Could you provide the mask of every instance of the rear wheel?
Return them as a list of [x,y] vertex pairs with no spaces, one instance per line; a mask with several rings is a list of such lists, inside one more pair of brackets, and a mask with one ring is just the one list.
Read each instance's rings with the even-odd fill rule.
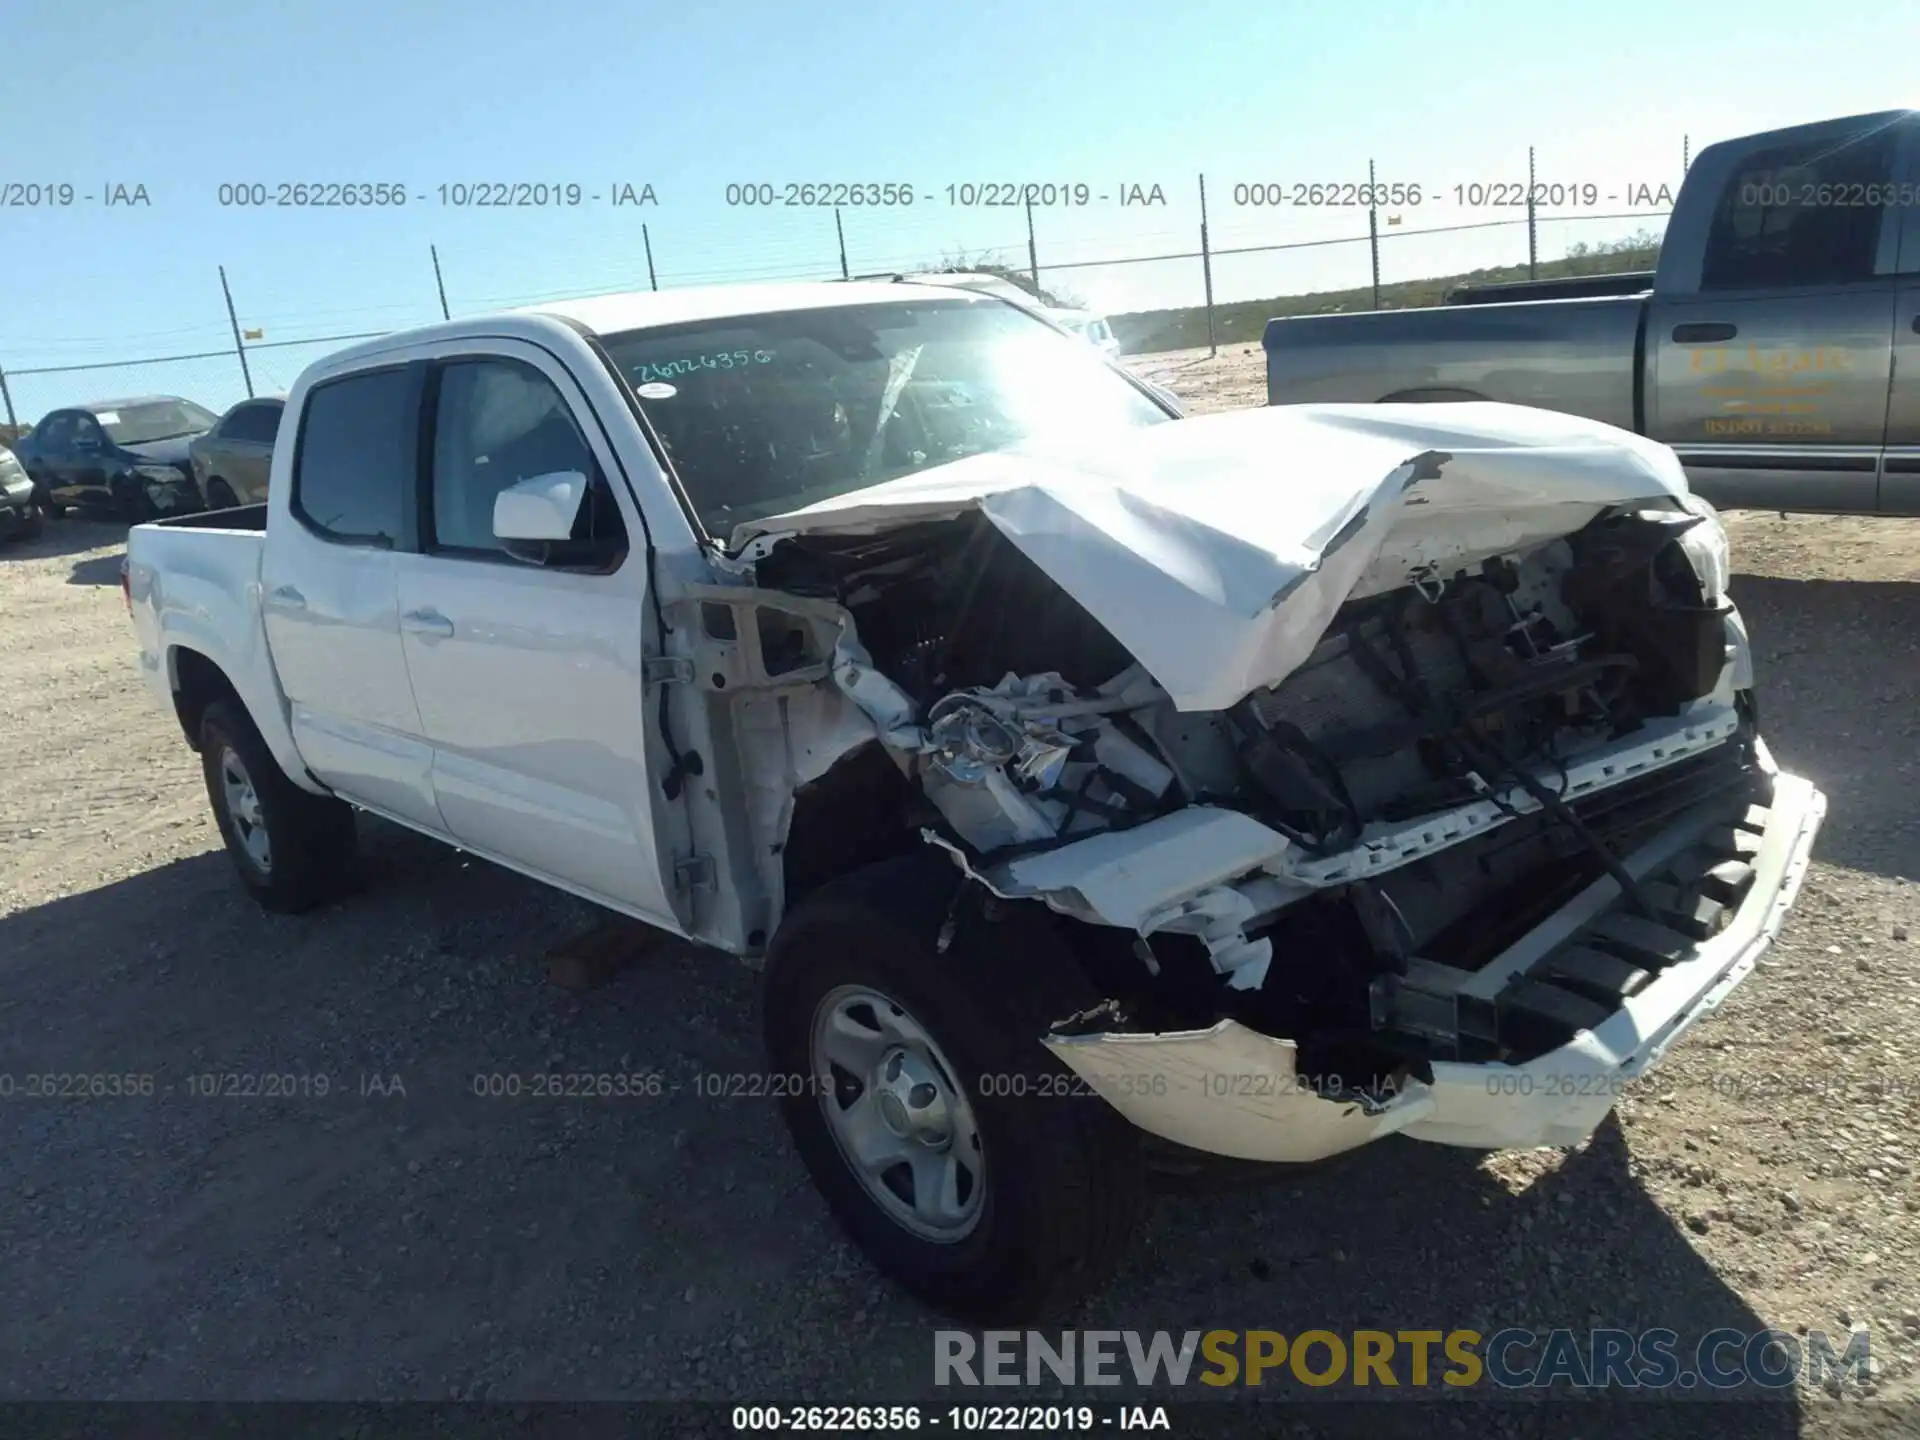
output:
[[784,1115],[798,1150],[838,1222],[880,1268],[941,1311],[965,1318],[1017,1320],[1059,1305],[1104,1278],[1124,1246],[1141,1206],[1142,1178],[1136,1132],[1103,1101],[1084,1092],[1039,1041],[1051,1021],[1086,1007],[1094,998],[1044,908],[1017,902],[989,914],[944,856],[929,852],[868,866],[814,891],[784,922],[769,948],[765,981],[765,1033]]
[[227,483],[223,479],[216,477],[208,482],[206,489],[206,502],[209,509],[216,510],[235,508],[239,503]]
[[200,737],[203,772],[210,800],[230,856],[243,883],[264,908],[288,914],[307,910],[341,893],[349,877],[356,836],[352,809],[341,801],[302,790],[286,777],[247,714],[237,703],[223,700],[209,705],[202,720]]

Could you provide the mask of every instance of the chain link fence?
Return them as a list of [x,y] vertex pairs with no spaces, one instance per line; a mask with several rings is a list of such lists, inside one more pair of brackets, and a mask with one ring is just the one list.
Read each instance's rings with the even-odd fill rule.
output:
[[[861,235],[872,213],[835,210],[801,243],[795,231],[749,267],[662,276],[651,226],[642,226],[631,288],[729,280],[843,279],[862,274],[989,266],[1025,282],[1039,294],[1075,303],[1087,289],[1148,299],[1137,307],[1101,304],[1127,354],[1256,341],[1266,319],[1276,315],[1436,304],[1461,279],[1509,280],[1651,267],[1667,208],[1540,214],[1533,205],[1457,220],[1415,208],[1353,208],[1297,214],[1267,209],[1251,216],[1214,196],[1210,214],[1205,177],[1197,177],[1195,212],[1187,222],[1169,215],[1164,229],[1118,241],[1110,235],[1068,236],[1059,211],[1010,210],[1007,217],[1026,233],[972,254],[905,257],[909,241],[896,231]],[[17,434],[48,410],[98,399],[163,393],[197,399],[218,411],[243,396],[284,393],[305,366],[346,344],[386,332],[376,330],[268,341],[247,329],[229,294],[224,319],[234,336],[231,347],[121,360],[14,366],[0,353],[0,405],[9,434]],[[450,317],[437,246],[431,253],[434,291],[422,301]],[[1623,242],[1618,232],[1629,223],[1638,231]],[[1277,239],[1280,225],[1304,233]],[[1615,233],[1590,244],[1605,226]]]

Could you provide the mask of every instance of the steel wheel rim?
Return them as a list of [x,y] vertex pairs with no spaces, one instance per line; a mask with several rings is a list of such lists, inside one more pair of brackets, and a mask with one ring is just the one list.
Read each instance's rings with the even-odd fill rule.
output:
[[816,1007],[810,1046],[814,1086],[830,1133],[850,1170],[870,1198],[898,1224],[922,1239],[947,1245],[965,1238],[980,1223],[986,1192],[986,1161],[977,1118],[954,1070],[928,1032],[897,1001],[863,986],[840,986],[828,993]]
[[271,872],[271,846],[255,787],[243,761],[231,747],[223,747],[219,759],[220,774],[229,824],[249,860],[264,874]]

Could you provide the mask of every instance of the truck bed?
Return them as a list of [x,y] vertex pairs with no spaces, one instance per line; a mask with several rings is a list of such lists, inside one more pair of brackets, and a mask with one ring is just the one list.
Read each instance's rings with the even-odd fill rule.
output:
[[155,521],[145,528],[164,529],[225,530],[252,532],[265,532],[268,506],[263,502],[256,504],[194,513]]
[[1486,304],[1530,300],[1561,299],[1651,293],[1655,271],[1634,271],[1532,280],[1463,285],[1450,290],[1444,298],[1445,305]]
[[1269,404],[1340,402],[1495,400],[1572,413],[1631,430],[1638,429],[1641,325],[1646,303],[1641,295],[1611,295],[1272,319],[1264,330]]
[[[173,703],[176,648],[191,650],[217,664],[256,717],[278,714],[280,705],[256,596],[265,537],[264,504],[143,523],[129,529],[125,567],[128,601],[139,646],[141,672],[150,689],[170,708]],[[298,766],[297,757],[289,753],[281,763]]]

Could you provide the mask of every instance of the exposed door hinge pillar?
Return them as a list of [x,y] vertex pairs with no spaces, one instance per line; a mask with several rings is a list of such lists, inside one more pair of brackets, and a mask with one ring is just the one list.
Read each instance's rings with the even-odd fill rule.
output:
[[715,866],[711,856],[703,853],[697,853],[677,858],[674,865],[675,889],[683,891],[710,891],[716,888]]
[[692,660],[686,657],[658,656],[643,659],[643,684],[650,685],[671,683],[690,684],[694,678],[694,669]]

